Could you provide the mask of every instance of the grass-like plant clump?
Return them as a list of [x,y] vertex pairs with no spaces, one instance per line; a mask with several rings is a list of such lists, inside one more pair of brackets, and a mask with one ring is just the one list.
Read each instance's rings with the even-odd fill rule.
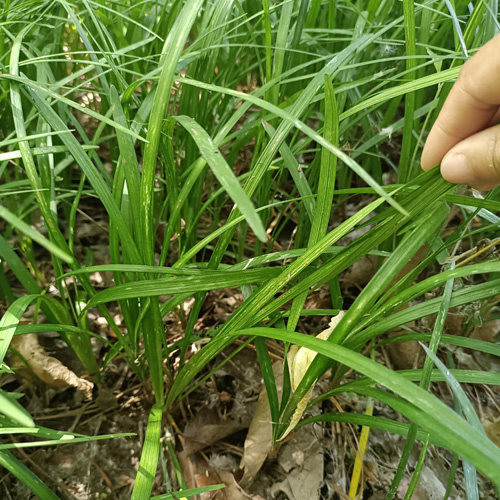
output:
[[[289,433],[303,410],[344,392],[389,406],[404,418],[396,420],[366,413],[320,413],[299,423],[340,421],[408,436],[387,497],[393,499],[416,441],[424,443],[406,495],[411,498],[430,444],[452,451],[448,496],[458,469],[464,467],[467,498],[477,498],[476,469],[500,488],[500,450],[486,434],[462,384],[500,385],[498,372],[455,368],[450,345],[491,357],[500,355],[498,344],[468,337],[474,327],[499,319],[500,263],[498,252],[500,189],[481,194],[443,181],[437,168],[423,173],[418,165],[422,144],[467,56],[489,40],[498,30],[498,2],[383,0],[287,0],[278,2],[239,0],[110,1],[96,0],[5,0],[0,8],[0,219],[0,292],[3,305],[0,326],[0,373],[8,374],[17,355],[17,336],[56,331],[76,356],[99,391],[109,366],[121,359],[154,396],[131,498],[150,499],[165,432],[164,417],[174,414],[179,404],[221,366],[221,352],[230,357],[253,344],[268,396],[274,443]],[[53,485],[44,484],[16,453],[16,448],[124,437],[119,434],[91,436],[41,427],[23,407],[26,400],[11,384],[0,390],[0,464],[43,499],[57,497]],[[209,292],[228,288],[242,297],[224,321],[211,328],[202,322]],[[415,351],[426,361],[398,372],[384,362],[384,346],[420,341]],[[333,316],[346,311],[328,337],[314,338],[310,319]],[[88,218],[106,228],[98,253],[81,231]],[[276,384],[268,339],[281,346],[284,382]],[[290,381],[290,351],[307,353],[297,385]],[[374,267],[349,286],[343,278],[347,270],[369,260]],[[171,312],[182,316],[183,334],[173,340],[165,320]],[[306,307],[309,295],[328,289],[329,308]],[[435,380],[448,383],[454,406],[433,390]],[[327,373],[328,390],[310,400],[312,386]],[[449,311],[463,319],[461,331],[446,329]],[[104,335],[91,320],[99,315],[108,326]],[[352,475],[351,495],[356,495],[357,479]],[[94,276],[113,275],[104,284]],[[184,498],[204,490],[183,491]]]

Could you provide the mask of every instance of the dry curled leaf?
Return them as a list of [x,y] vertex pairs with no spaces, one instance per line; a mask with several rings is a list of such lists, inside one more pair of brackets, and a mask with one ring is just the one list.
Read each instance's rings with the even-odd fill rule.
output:
[[11,343],[11,347],[17,351],[23,360],[16,358],[11,361],[11,367],[14,369],[21,369],[26,367],[24,361],[26,362],[29,368],[37,377],[50,386],[59,387],[74,387],[81,391],[87,399],[92,399],[93,383],[78,376],[64,365],[57,359],[48,355],[43,347],[39,343],[37,334],[27,334],[14,336]]

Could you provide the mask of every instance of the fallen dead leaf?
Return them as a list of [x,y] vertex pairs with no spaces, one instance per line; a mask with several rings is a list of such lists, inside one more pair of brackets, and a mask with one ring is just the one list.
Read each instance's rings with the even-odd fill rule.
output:
[[201,500],[264,500],[259,497],[247,494],[237,482],[232,473],[212,467],[198,455],[187,455],[184,451],[178,454],[178,457],[182,472],[182,476],[186,482],[187,488],[197,488],[209,486],[217,484],[225,484],[225,488],[218,490],[201,494],[197,497]]
[[500,446],[500,419],[495,421],[489,420],[483,420],[483,426],[488,437],[498,446]]
[[[421,353],[422,350],[417,341],[402,341],[388,344],[386,346],[389,357],[393,367],[399,370],[416,368],[422,366],[424,357]],[[400,335],[406,333],[406,331],[402,329],[396,329],[389,332],[389,337],[399,336]]]
[[231,472],[218,470],[214,470],[213,473],[219,482],[219,483],[223,483],[227,486],[223,490],[217,491],[213,498],[215,500],[246,500],[254,498],[245,492],[235,479],[233,474]]
[[186,426],[183,433],[184,441],[184,450],[188,455],[193,454],[223,439],[228,436],[246,428],[249,422],[235,420],[230,417],[222,418],[213,410],[206,409],[198,414]]
[[500,335],[500,319],[494,319],[496,320],[486,321],[481,326],[476,326],[471,335],[471,337],[477,339],[489,342],[493,342],[497,341]]
[[[412,497],[413,500],[440,500],[444,497],[446,488],[433,470],[429,467],[424,465],[418,482]],[[409,478],[404,478],[398,489],[398,493],[402,499],[403,498],[408,489],[409,483]]]
[[[402,341],[387,344],[386,349],[393,367],[399,370],[415,368],[422,365],[424,357],[420,355],[422,350],[417,341]],[[389,331],[388,335],[390,338],[402,335],[408,331],[399,327]],[[413,321],[406,324],[406,326],[412,329],[416,328],[416,323]],[[406,303],[402,309],[408,308],[411,305]]]
[[465,315],[457,308],[451,308],[448,312],[445,322],[445,332],[449,334],[456,335],[462,335],[463,333]]
[[56,387],[74,387],[81,391],[88,400],[92,399],[92,392],[94,384],[87,380],[79,377],[57,359],[48,355],[43,347],[39,343],[37,334],[27,334],[14,336],[11,343],[11,347],[17,351],[23,359],[12,356],[11,363],[11,367],[15,370],[21,370],[26,369],[26,363],[31,371],[40,379],[48,385]]
[[345,285],[356,285],[360,287],[366,285],[371,280],[377,269],[377,257],[372,255],[365,255],[357,261],[342,275],[341,280]]
[[[264,386],[260,394],[255,412],[245,441],[243,458],[240,465],[244,470],[244,474],[240,483],[245,487],[250,485],[261,468],[272,449],[272,429],[270,409],[266,390]],[[292,346],[287,357],[290,374],[292,391],[296,389],[311,363],[317,355],[315,351],[297,346]],[[300,419],[311,396],[313,387],[311,387],[298,406],[287,429],[282,437],[281,442],[293,430]],[[280,360],[273,364],[273,372],[276,382],[279,399],[281,396],[283,381],[283,364]],[[330,322],[329,327],[320,333],[316,338],[327,339],[331,334],[344,315],[344,311],[340,311]],[[301,460],[299,456],[301,451],[297,450],[297,460]]]
[[274,499],[280,492],[284,492],[290,500],[319,500],[320,496],[320,489],[323,483],[324,473],[324,452],[323,447],[318,437],[320,430],[320,426],[311,426],[303,427],[295,431],[293,437],[281,447],[278,462],[286,473],[286,478],[282,481],[274,485],[271,492]]
[[[271,415],[267,393],[265,385],[260,392],[254,415],[252,419],[244,445],[244,451],[240,467],[245,471],[240,483],[244,487],[248,487],[252,482],[268,456],[272,448],[272,434]],[[276,381],[276,385],[278,392],[278,397],[281,397],[283,382],[283,361],[276,361],[273,365],[273,373]]]

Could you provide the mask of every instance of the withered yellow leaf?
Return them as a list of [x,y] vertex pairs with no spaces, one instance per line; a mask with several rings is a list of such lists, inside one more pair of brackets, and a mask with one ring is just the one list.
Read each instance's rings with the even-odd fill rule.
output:
[[[311,364],[317,355],[317,353],[307,348],[294,345],[289,350],[287,357],[292,390],[295,391]],[[280,439],[283,440],[295,427],[299,421],[311,397],[314,385],[308,391],[299,403],[291,419],[290,424]],[[331,319],[329,326],[315,337],[324,340],[328,339],[344,315],[345,311],[341,311],[336,316]]]

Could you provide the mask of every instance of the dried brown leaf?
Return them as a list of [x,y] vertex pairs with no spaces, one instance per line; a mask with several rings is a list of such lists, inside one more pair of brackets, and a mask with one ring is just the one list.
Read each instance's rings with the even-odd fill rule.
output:
[[[389,355],[390,361],[392,363],[393,367],[399,370],[416,368],[417,366],[421,366],[423,362],[423,356],[420,356],[421,348],[417,341],[403,341],[401,342],[395,342],[387,345],[387,351]],[[397,336],[407,332],[399,329],[397,330],[392,330],[389,334],[390,337]]]
[[[37,334],[27,334],[23,335],[14,336],[11,343],[11,347],[16,350],[25,361],[30,369],[37,377],[50,386],[59,387],[74,387],[81,391],[87,399],[92,399],[92,392],[94,384],[89,381],[79,377],[57,359],[48,355],[43,347],[39,343]],[[15,358],[11,363],[12,368],[25,368],[25,364],[19,358]]]
[[245,422],[237,421],[230,417],[222,418],[213,410],[206,409],[195,416],[196,417],[187,424],[183,432],[184,442],[184,450],[188,455],[193,454],[223,439],[228,436],[246,428]]
[[374,275],[377,269],[377,257],[372,255],[366,255],[361,258],[352,265],[342,276],[341,281],[348,286],[355,285],[360,287],[366,285]]
[[[272,429],[270,409],[266,390],[264,386],[260,394],[255,413],[253,418],[245,441],[244,450],[241,466],[244,470],[244,474],[241,483],[244,487],[250,485],[272,450]],[[304,347],[292,346],[287,356],[292,390],[296,389],[310,365],[318,353]],[[282,440],[293,430],[300,419],[312,394],[313,387],[311,387],[299,404],[287,429],[281,439]],[[283,381],[283,363],[279,361],[273,364],[273,370],[279,397],[281,396]],[[326,340],[331,334],[344,315],[344,311],[340,311],[338,315],[331,319],[329,327],[316,336],[321,339]]]
[[197,455],[188,456],[184,451],[178,454],[178,457],[182,472],[182,476],[186,482],[187,488],[197,488],[209,486],[217,484],[225,484],[225,488],[220,490],[204,493],[199,496],[200,500],[262,500],[246,493],[237,482],[232,473],[212,467]]
[[489,438],[498,446],[500,446],[500,418],[494,421],[490,420],[483,420],[483,426]]
[[318,438],[319,430],[319,426],[310,426],[300,428],[294,433],[292,438],[283,445],[278,458],[278,462],[286,473],[286,479],[272,486],[272,494],[274,499],[280,492],[284,492],[290,500],[301,500],[306,498],[309,500],[318,500],[320,497],[320,489],[323,483],[324,475],[324,452],[322,444]]
[[[263,387],[260,393],[254,415],[250,425],[244,446],[244,452],[240,466],[245,471],[240,483],[244,487],[249,486],[252,482],[268,456],[272,448],[272,427],[270,407],[266,389]],[[282,392],[283,380],[283,363],[277,360],[273,365],[273,372],[276,382],[279,398]]]
[[487,321],[480,326],[476,326],[471,336],[473,338],[489,342],[493,342],[497,341],[500,336],[500,318],[495,320]]

